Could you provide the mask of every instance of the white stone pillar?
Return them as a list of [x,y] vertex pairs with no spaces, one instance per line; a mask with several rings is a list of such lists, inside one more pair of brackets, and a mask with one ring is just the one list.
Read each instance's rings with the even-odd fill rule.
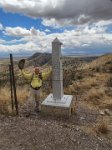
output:
[[74,106],[73,105],[73,96],[71,95],[64,95],[63,90],[63,71],[61,59],[61,47],[62,43],[56,38],[52,43],[52,65],[53,71],[52,69],[53,74],[52,79],[53,79],[52,83],[53,89],[53,93],[49,94],[46,99],[42,102],[41,106],[41,110],[42,114],[47,115],[52,115],[68,117],[70,116]]
[[56,38],[52,43],[52,62],[53,74],[52,78],[53,82],[52,81],[53,93],[53,99],[56,101],[61,101],[62,98],[64,94],[63,93],[63,72],[62,63],[60,57],[61,59],[61,47],[62,43]]

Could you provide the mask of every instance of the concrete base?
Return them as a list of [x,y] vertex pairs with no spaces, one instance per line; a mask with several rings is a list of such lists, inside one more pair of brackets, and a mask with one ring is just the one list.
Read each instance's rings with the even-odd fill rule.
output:
[[71,95],[64,95],[62,99],[60,100],[54,100],[53,98],[53,94],[51,94],[42,102],[41,106],[41,110],[42,114],[47,115],[60,116],[69,117],[71,114],[74,106],[73,105],[73,96]]

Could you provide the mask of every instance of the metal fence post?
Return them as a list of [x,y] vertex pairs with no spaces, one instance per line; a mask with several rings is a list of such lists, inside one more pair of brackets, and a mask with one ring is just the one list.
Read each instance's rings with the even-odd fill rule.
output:
[[13,93],[13,86],[12,73],[11,65],[9,65],[9,69],[10,79],[10,83],[11,95],[11,101],[12,111],[13,113],[14,106]]
[[13,60],[13,56],[14,55],[10,54],[10,60],[11,64],[12,76],[13,83],[14,97],[15,101],[16,115],[18,115],[19,114],[18,109],[18,103],[17,99],[16,88],[15,78],[14,71]]

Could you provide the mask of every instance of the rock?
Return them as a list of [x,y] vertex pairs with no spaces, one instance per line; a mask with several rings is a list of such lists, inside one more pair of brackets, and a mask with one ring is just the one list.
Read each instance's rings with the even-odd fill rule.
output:
[[100,112],[100,115],[105,115],[104,111],[100,110],[99,114]]
[[107,115],[111,116],[112,114],[109,109],[104,109],[106,110],[100,110],[100,115]]
[[80,130],[79,127],[76,127],[76,131],[79,131]]
[[85,120],[85,118],[84,117],[80,117],[80,120]]
[[105,114],[111,116],[112,114],[109,110],[110,109],[105,109],[104,112]]

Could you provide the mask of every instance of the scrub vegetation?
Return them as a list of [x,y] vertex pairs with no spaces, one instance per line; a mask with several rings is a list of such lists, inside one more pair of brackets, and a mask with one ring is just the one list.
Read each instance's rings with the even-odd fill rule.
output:
[[[105,55],[98,57],[92,58],[87,61],[88,59],[87,58],[83,59],[75,58],[71,58],[63,60],[64,90],[65,94],[73,94],[75,103],[74,104],[76,109],[74,111],[72,116],[69,121],[65,123],[62,119],[61,122],[62,123],[64,128],[72,128],[73,126],[77,127],[76,126],[87,134],[99,136],[107,140],[107,139],[111,141],[112,143],[112,54],[107,54],[109,55]],[[7,63],[5,62],[4,68],[2,65],[1,68],[2,68],[0,72],[0,113],[3,114],[7,115],[12,113],[11,110],[11,103],[10,90],[9,75],[8,71],[6,71],[8,67]],[[22,105],[27,102],[29,95],[29,84],[30,82],[25,80],[21,75],[18,69],[17,64],[15,64],[16,79],[17,91],[17,96],[19,104],[20,109]],[[43,57],[38,54],[33,56],[29,59],[27,61],[25,68],[27,72],[30,72],[33,68],[33,67],[35,60],[42,59],[39,61],[43,64],[42,69],[46,71],[51,65],[51,56],[45,55]],[[43,84],[41,96],[41,100],[45,100],[44,99],[50,92],[52,92],[52,77],[50,76]],[[43,59],[47,60],[44,63]]]

